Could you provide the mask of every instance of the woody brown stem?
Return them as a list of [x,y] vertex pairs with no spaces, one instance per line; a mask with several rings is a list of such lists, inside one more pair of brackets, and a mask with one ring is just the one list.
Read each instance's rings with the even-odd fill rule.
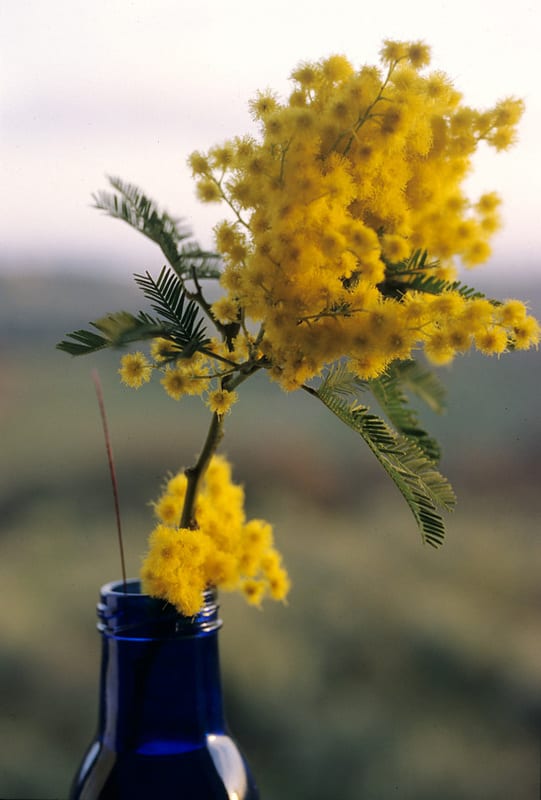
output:
[[187,486],[183,509],[180,524],[180,528],[188,528],[193,529],[197,528],[197,522],[195,518],[195,503],[201,482],[205,474],[211,459],[224,435],[224,428],[223,415],[214,413],[208,430],[207,437],[198,459],[195,465],[186,469],[185,473],[187,480]]

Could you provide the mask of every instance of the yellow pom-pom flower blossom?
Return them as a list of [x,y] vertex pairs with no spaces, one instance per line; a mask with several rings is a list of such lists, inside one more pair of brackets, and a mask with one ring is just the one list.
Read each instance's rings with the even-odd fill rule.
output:
[[260,605],[265,597],[285,602],[291,582],[274,545],[273,529],[269,523],[259,519],[245,520],[244,495],[241,487],[232,482],[230,465],[224,457],[213,456],[196,501],[197,530],[179,528],[180,512],[187,486],[183,473],[170,479],[165,490],[153,507],[159,521],[149,538],[149,549],[142,567],[143,588],[150,594],[166,599],[187,616],[197,613],[201,605],[203,592],[209,584],[228,590],[240,590],[251,604]]
[[144,354],[138,351],[133,353],[127,354],[121,358],[121,365],[118,371],[122,382],[126,385],[132,388],[138,388],[150,381],[152,372],[152,366]]

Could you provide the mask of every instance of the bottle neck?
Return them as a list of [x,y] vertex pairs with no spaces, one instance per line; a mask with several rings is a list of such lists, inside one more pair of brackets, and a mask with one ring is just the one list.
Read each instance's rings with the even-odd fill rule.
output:
[[99,736],[113,750],[130,750],[150,754],[156,750],[178,752],[204,744],[206,734],[223,733],[225,728],[220,680],[218,648],[218,631],[220,624],[215,592],[206,592],[203,610],[193,618],[182,617],[171,605],[139,593],[138,583],[134,581],[128,583],[128,593],[123,593],[121,583],[103,587],[98,612],[102,637],[102,659]]

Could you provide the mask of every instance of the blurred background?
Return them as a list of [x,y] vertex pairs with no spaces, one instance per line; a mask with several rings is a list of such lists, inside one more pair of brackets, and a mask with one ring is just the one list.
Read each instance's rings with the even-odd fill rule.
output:
[[[165,473],[192,462],[206,432],[206,411],[196,402],[173,403],[156,384],[135,393],[118,385],[116,355],[104,354],[77,361],[53,349],[65,333],[110,310],[140,308],[131,273],[163,266],[159,252],[131,230],[90,210],[91,196],[112,172],[140,185],[172,212],[185,217],[204,246],[221,211],[197,205],[185,161],[190,152],[252,129],[246,103],[259,87],[287,92],[287,76],[298,61],[341,51],[358,64],[375,62],[383,38],[424,39],[433,46],[434,66],[448,71],[471,104],[488,105],[506,94],[524,96],[528,107],[517,148],[499,156],[480,151],[470,192],[497,190],[504,198],[505,231],[497,235],[491,264],[461,277],[496,298],[525,298],[540,317],[538,196],[540,192],[539,6],[519,0],[510,8],[486,2],[393,2],[366,10],[349,2],[204,2],[101,0],[93,3],[23,0],[0,9],[1,108],[0,289],[0,742],[0,799],[64,799],[75,767],[94,730],[99,659],[94,610],[100,584],[120,575],[110,485],[91,370],[100,369],[117,465],[129,571],[136,574],[153,518],[148,503],[158,494]],[[460,503],[448,520],[448,541],[439,552],[422,546],[414,522],[397,492],[360,442],[307,396],[285,395],[262,379],[247,383],[228,423],[224,449],[246,489],[249,514],[271,520],[294,582],[289,605],[255,610],[224,594],[221,648],[229,721],[254,767],[265,800],[361,800],[470,800],[477,798],[528,800],[538,796],[541,711],[540,356],[534,351],[489,359],[468,355],[440,374],[450,391],[447,416],[423,415],[423,422],[445,447],[442,468],[456,487]]]

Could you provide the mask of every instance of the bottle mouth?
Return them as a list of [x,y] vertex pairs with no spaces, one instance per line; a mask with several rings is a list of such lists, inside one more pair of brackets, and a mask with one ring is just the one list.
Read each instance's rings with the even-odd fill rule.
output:
[[184,638],[205,635],[217,630],[222,624],[218,614],[217,590],[212,586],[203,592],[201,611],[191,617],[186,617],[167,601],[153,597],[141,592],[141,582],[137,579],[128,579],[125,585],[122,580],[110,582],[101,587],[100,600],[97,606],[98,629],[103,635],[119,639],[151,639]]
[[142,595],[141,588],[141,581],[136,578],[126,579],[126,583],[122,580],[113,581],[106,584],[101,588],[100,595],[101,597],[105,593],[115,593],[134,595]]

